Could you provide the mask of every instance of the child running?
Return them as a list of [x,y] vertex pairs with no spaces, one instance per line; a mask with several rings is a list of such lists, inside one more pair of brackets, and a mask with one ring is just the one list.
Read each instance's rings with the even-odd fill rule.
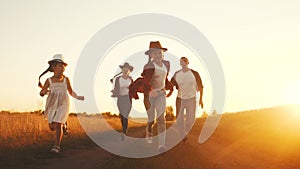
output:
[[[117,105],[120,113],[120,117],[122,126],[122,131],[121,140],[124,141],[126,135],[128,130],[128,119],[130,111],[132,107],[132,100],[129,96],[129,86],[133,81],[132,77],[128,75],[133,71],[133,66],[132,66],[127,62],[122,65],[118,66],[120,67],[122,71],[121,74],[123,75],[119,76],[118,77],[119,74],[115,75],[116,79],[115,83],[114,88],[111,92],[113,93],[112,97],[117,97]],[[113,80],[112,78],[111,81]]]
[[[42,73],[39,77],[39,86],[43,89],[39,92],[42,97],[48,93],[45,110],[45,114],[47,117],[49,124],[49,128],[53,131],[55,130],[56,135],[54,146],[50,150],[50,152],[59,153],[61,149],[60,146],[62,140],[63,130],[63,126],[66,122],[68,117],[69,111],[69,106],[70,106],[68,93],[73,97],[79,100],[84,100],[84,96],[78,96],[73,90],[71,86],[69,78],[63,74],[68,63],[65,63],[61,54],[57,54],[53,56],[52,60],[48,61],[49,66],[47,70]],[[46,80],[44,86],[40,82],[40,78],[44,75],[49,71],[54,73],[54,75]]]

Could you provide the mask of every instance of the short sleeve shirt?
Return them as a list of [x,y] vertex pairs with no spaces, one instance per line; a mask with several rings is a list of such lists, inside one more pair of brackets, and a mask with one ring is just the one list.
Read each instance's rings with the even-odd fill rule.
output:
[[197,90],[197,86],[196,79],[194,75],[191,70],[186,71],[188,72],[183,72],[182,70],[176,74],[175,79],[178,85],[178,97],[182,99],[187,99],[191,98],[196,97]]

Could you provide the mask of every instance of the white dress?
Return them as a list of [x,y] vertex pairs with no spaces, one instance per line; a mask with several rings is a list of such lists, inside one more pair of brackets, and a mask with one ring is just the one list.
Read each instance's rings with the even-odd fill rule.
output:
[[66,78],[64,78],[63,82],[59,82],[53,83],[52,82],[50,78],[48,79],[50,84],[49,86],[50,92],[47,98],[46,102],[45,115],[47,116],[49,124],[50,123],[55,122],[64,124],[67,120],[69,112],[69,107],[70,103],[69,100],[69,96],[67,92],[67,87]]

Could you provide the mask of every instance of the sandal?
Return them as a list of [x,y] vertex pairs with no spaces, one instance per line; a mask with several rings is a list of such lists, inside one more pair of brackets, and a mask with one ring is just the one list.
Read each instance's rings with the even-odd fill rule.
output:
[[59,153],[60,151],[60,147],[58,146],[53,146],[50,151],[50,152],[55,153]]

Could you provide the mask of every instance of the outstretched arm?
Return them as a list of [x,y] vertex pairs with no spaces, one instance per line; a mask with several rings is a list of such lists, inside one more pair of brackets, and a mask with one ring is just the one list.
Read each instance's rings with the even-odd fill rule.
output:
[[40,96],[42,96],[42,97],[50,91],[48,89],[50,84],[48,78],[45,82],[45,83],[42,87],[41,91],[40,92]]
[[74,92],[71,86],[71,82],[70,84],[69,78],[66,77],[67,83],[67,89],[70,95],[75,98],[79,100],[84,100],[84,96],[78,96],[75,92],[75,90]]

